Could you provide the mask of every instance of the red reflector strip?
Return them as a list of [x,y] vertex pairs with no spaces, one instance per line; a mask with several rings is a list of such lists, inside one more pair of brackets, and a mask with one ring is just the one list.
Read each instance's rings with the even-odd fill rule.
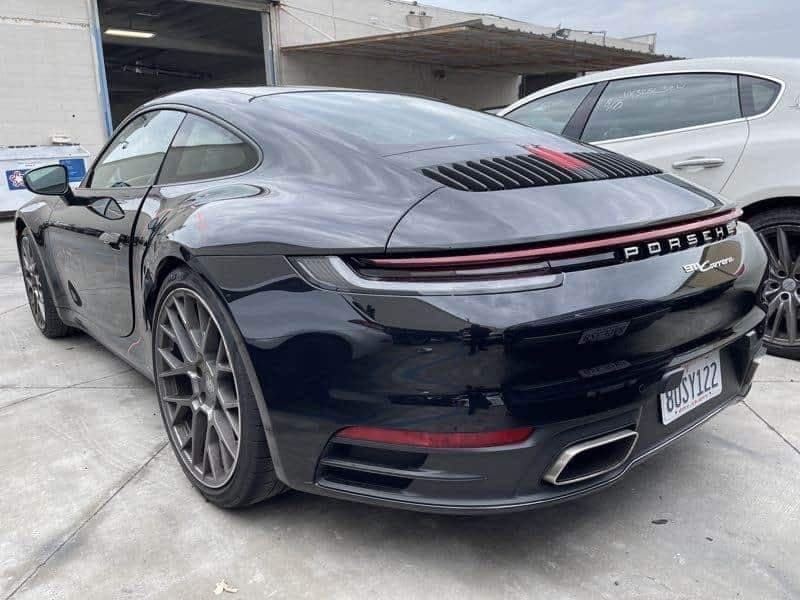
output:
[[605,250],[618,246],[663,238],[728,223],[742,215],[742,210],[737,208],[719,215],[680,224],[613,236],[526,249],[465,255],[404,258],[379,258],[361,259],[364,263],[374,267],[383,268],[440,268],[489,265],[493,264],[512,263],[578,253],[601,249]]
[[590,167],[590,165],[582,160],[564,153],[539,146],[528,145],[524,147],[527,151],[535,156],[562,168],[569,170],[577,170]]
[[337,433],[337,437],[341,438],[395,445],[413,446],[427,448],[478,448],[499,446],[519,443],[527,439],[534,431],[534,427],[523,427],[496,431],[460,433],[428,432],[355,426],[343,429]]

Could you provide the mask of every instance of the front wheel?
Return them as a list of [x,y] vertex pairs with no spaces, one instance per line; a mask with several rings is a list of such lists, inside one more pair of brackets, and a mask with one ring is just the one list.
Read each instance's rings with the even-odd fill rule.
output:
[[19,243],[19,249],[20,261],[26,294],[33,319],[36,325],[43,335],[49,338],[63,337],[71,333],[72,329],[61,320],[50,292],[44,266],[39,256],[34,238],[30,230],[26,228],[22,233]]
[[220,506],[231,508],[249,505],[279,494],[286,488],[277,478],[273,467],[252,386],[258,383],[249,381],[231,318],[222,302],[203,279],[189,269],[179,268],[169,273],[159,293],[155,313],[153,339],[153,364],[160,410],[171,444],[185,474],[197,489],[210,501]]
[[761,291],[761,300],[767,313],[766,328],[764,340],[770,353],[787,358],[800,359],[800,208],[786,207],[766,211],[753,216],[748,222],[757,233],[768,254],[768,274]]

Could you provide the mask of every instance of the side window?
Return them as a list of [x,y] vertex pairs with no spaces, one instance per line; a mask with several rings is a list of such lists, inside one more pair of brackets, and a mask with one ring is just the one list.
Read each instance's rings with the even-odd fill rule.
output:
[[166,184],[223,177],[247,171],[258,163],[258,154],[252,146],[228,130],[204,118],[189,114],[182,124],[167,154],[158,184]]
[[593,87],[593,84],[555,93],[532,101],[505,115],[506,118],[528,126],[544,130],[552,133],[561,134],[569,120]]
[[180,111],[164,110],[143,113],[130,122],[117,136],[96,164],[88,187],[93,188],[134,187],[148,186],[153,184],[168,147],[185,115]]
[[724,121],[741,117],[736,76],[724,74],[705,74],[701,73],[641,77],[611,81],[601,96],[586,125],[582,139],[591,142],[641,135]]
[[739,76],[739,87],[743,114],[747,117],[757,115],[767,111],[772,106],[780,91],[780,84],[774,81],[748,76]]

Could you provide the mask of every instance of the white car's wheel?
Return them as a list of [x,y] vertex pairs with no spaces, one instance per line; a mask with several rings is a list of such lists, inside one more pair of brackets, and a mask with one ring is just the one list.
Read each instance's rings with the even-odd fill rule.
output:
[[766,331],[764,340],[770,352],[776,355],[794,359],[800,359],[800,208],[786,207],[758,213],[747,221],[757,233],[767,251],[769,259],[768,274],[761,292],[761,299],[767,313]]

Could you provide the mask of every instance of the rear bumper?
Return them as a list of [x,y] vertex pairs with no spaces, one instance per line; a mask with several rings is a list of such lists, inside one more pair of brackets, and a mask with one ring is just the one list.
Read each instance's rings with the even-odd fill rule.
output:
[[[536,508],[568,500],[600,490],[615,483],[630,469],[704,423],[729,406],[743,399],[749,391],[762,351],[759,334],[735,336],[677,357],[664,367],[664,372],[704,354],[718,349],[721,354],[725,384],[722,394],[666,426],[661,424],[657,382],[645,387],[634,402],[611,411],[537,427],[533,435],[522,444],[486,449],[422,451],[423,460],[413,457],[416,449],[362,442],[370,459],[345,462],[351,469],[328,469],[324,456],[342,455],[341,440],[334,437],[326,447],[313,484],[297,486],[308,492],[373,504],[436,513],[480,514],[510,512]],[[584,441],[625,430],[635,431],[638,436],[630,454],[622,463],[605,473],[573,484],[557,486],[545,481],[546,473],[565,449]],[[393,479],[403,482],[400,486],[386,477],[357,474],[358,464],[377,465],[376,460],[392,465]],[[403,479],[402,474],[423,473],[423,479]]]
[[337,498],[370,504],[429,513],[477,515],[482,514],[499,514],[539,508],[581,497],[601,490],[610,486],[623,477],[630,469],[701,425],[729,406],[743,399],[743,394],[728,398],[679,431],[664,439],[658,444],[640,453],[634,455],[623,465],[610,474],[581,484],[576,484],[573,489],[557,488],[545,488],[543,483],[541,492],[495,499],[488,501],[456,502],[421,496],[411,498],[396,494],[379,493],[375,494],[366,494],[359,490],[340,485],[318,484],[313,488],[303,487],[304,491]]
[[[754,304],[767,261],[762,246],[745,224],[736,235],[714,244],[623,264],[569,272],[562,286],[544,290],[468,296],[390,296],[346,294],[318,289],[303,281],[282,256],[238,258],[236,270],[224,261],[206,256],[204,266],[219,285],[241,332],[260,398],[261,412],[277,474],[289,487],[314,493],[379,504],[439,512],[489,512],[527,508],[571,498],[609,485],[635,464],[747,393],[765,314]],[[502,447],[460,450],[391,447],[337,438],[338,431],[351,426],[445,433],[487,432],[530,426],[536,430],[526,442]],[[719,396],[665,426],[661,422],[658,398],[662,377],[676,367],[719,348],[724,388]],[[629,457],[603,475],[568,485],[547,484],[543,476],[562,452],[574,444],[628,428],[639,436]],[[721,257],[734,257],[731,268],[686,274],[685,265]]]

